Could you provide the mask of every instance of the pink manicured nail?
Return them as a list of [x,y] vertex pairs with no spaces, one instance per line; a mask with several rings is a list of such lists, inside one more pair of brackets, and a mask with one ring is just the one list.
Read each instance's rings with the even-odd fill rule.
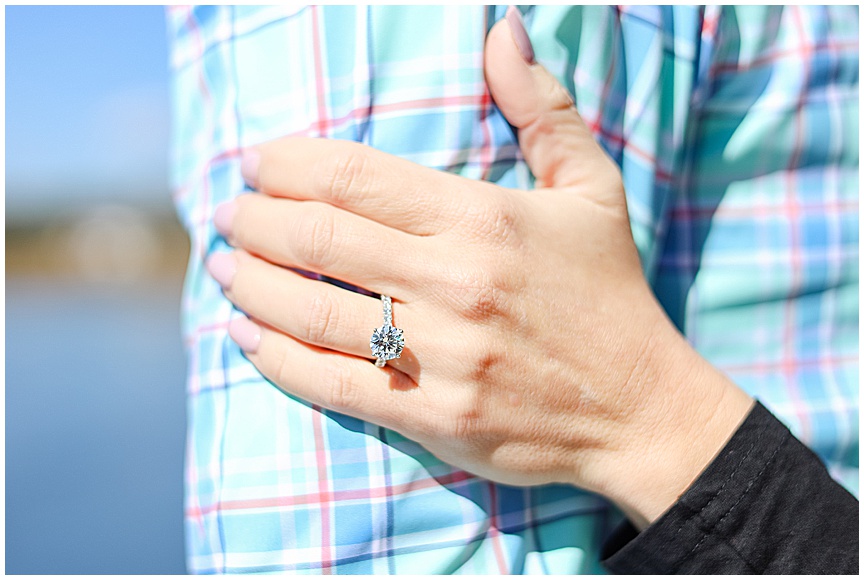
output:
[[241,173],[246,183],[254,189],[258,189],[258,179],[260,160],[260,153],[254,149],[247,149],[243,151],[241,161]]
[[213,278],[221,285],[223,289],[229,289],[236,273],[236,260],[232,253],[218,253],[213,255],[206,261],[206,268]]
[[234,341],[238,344],[243,351],[249,354],[256,354],[261,338],[261,328],[246,318],[236,318],[229,323],[229,334]]
[[532,44],[525,28],[523,20],[520,12],[516,7],[511,5],[507,10],[505,16],[511,30],[511,33],[518,48],[525,61],[530,64],[534,64],[535,60],[535,56]]
[[237,206],[235,201],[232,200],[221,204],[216,209],[213,219],[214,225],[217,231],[225,238],[229,238],[232,232],[233,224],[233,220],[237,210]]

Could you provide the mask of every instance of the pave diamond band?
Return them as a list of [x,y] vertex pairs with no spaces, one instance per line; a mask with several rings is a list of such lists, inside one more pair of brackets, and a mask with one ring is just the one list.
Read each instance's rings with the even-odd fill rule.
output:
[[376,358],[375,366],[380,367],[385,366],[387,360],[395,359],[400,357],[404,346],[404,341],[403,330],[397,328],[392,325],[392,301],[390,297],[382,294],[381,297],[383,308],[383,313],[384,323],[381,327],[374,329],[370,341],[370,346],[372,353]]
[[387,325],[392,325],[392,301],[390,297],[385,295],[381,295],[381,298],[383,306],[384,324]]

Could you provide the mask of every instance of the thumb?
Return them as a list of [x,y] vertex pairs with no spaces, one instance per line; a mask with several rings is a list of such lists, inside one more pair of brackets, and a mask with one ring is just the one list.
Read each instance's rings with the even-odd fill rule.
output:
[[512,5],[507,11],[506,16],[493,26],[487,37],[484,56],[486,80],[493,98],[506,119],[518,129],[519,146],[540,187],[560,187],[578,184],[611,164],[617,173],[614,164],[599,146],[579,115],[567,90],[541,65],[534,61],[533,49],[518,10]]

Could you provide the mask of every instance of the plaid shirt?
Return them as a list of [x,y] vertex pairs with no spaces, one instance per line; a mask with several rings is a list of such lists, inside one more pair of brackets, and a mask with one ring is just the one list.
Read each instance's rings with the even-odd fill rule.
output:
[[[238,156],[240,148],[289,134],[356,140],[425,165],[510,187],[530,188],[532,181],[511,129],[491,101],[484,82],[482,54],[485,34],[506,7],[216,7],[168,9],[174,76],[174,177],[176,206],[193,242],[182,310],[189,361],[185,522],[191,572],[406,573],[599,573],[599,545],[620,516],[601,498],[567,486],[515,488],[494,484],[440,462],[416,444],[392,432],[336,413],[319,411],[285,394],[263,379],[227,335],[227,322],[237,314],[202,266],[209,252],[227,249],[210,222],[216,205],[244,191]],[[826,461],[834,477],[858,494],[858,12],[856,7],[554,7],[525,9],[526,24],[538,59],[574,94],[579,111],[623,173],[632,225],[647,277],[672,320],[704,356],[760,400]]]

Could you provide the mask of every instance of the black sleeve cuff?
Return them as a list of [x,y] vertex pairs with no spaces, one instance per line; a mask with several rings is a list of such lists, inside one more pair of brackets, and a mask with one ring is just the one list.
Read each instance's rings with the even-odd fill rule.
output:
[[788,429],[757,401],[748,416],[724,448],[693,484],[665,514],[640,534],[628,521],[619,526],[605,543],[601,556],[604,566],[613,573],[642,574],[688,573],[693,574],[726,573],[758,574],[769,573],[858,573],[858,501],[831,478],[817,456],[793,436]]

